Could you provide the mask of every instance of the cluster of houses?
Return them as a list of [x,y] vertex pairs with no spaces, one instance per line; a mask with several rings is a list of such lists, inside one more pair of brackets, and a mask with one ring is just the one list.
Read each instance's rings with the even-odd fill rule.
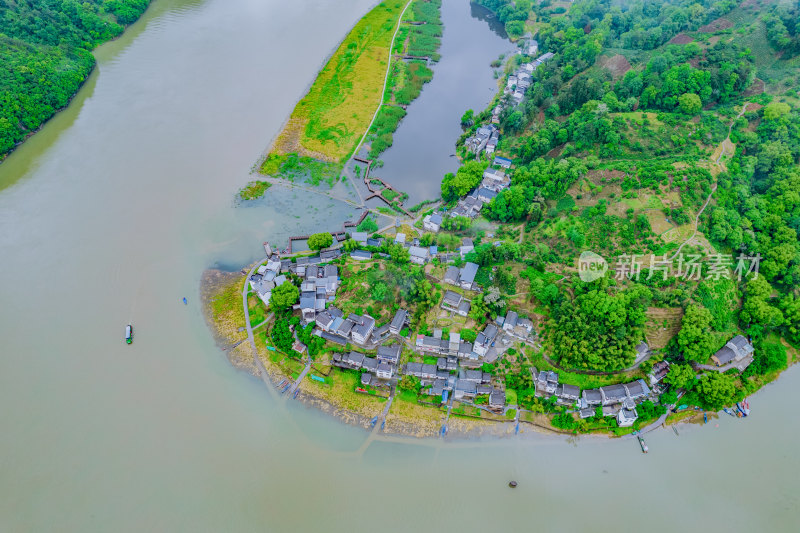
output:
[[265,305],[270,306],[271,293],[273,289],[287,281],[287,277],[281,274],[283,267],[283,263],[279,260],[277,255],[273,255],[265,265],[261,265],[254,274],[250,277],[249,282],[251,289],[255,292]]
[[476,264],[468,261],[463,267],[459,268],[455,266],[448,267],[445,273],[443,282],[467,290],[478,290],[475,279],[479,266]]
[[[489,203],[493,199],[504,189],[508,188],[511,183],[510,177],[506,175],[505,170],[492,168],[490,167],[485,170],[483,174],[481,183],[472,191],[466,196],[460,199],[455,208],[451,211],[450,216],[461,216],[469,218],[475,218],[480,212],[485,204]],[[509,161],[502,158],[496,158],[505,161]]]
[[532,82],[532,74],[539,66],[554,56],[554,54],[550,52],[543,54],[533,61],[524,63],[513,73],[508,77],[504,93],[511,96],[511,98],[517,105],[523,101],[526,91]]
[[500,135],[498,127],[493,123],[488,125],[482,125],[477,128],[476,132],[465,141],[465,147],[472,153],[479,157],[484,151],[487,155],[491,155],[496,150]]
[[581,391],[577,386],[559,383],[557,372],[543,370],[538,373],[534,367],[532,371],[537,396],[550,397],[555,396],[558,402],[564,405],[578,405],[580,418],[588,418],[596,415],[597,407],[601,407],[603,416],[615,416],[620,427],[627,427],[632,425],[638,417],[635,404],[644,400],[651,394],[651,390],[642,378],[631,382]]
[[488,409],[500,412],[504,409],[506,400],[504,391],[491,385],[492,375],[481,370],[469,369],[458,369],[457,363],[453,357],[439,357],[436,365],[410,362],[405,365],[404,374],[417,377],[424,388],[424,393],[430,396],[440,396],[445,402],[451,392],[456,400],[472,399],[480,395],[488,395]]
[[385,346],[378,346],[375,357],[371,357],[363,353],[352,351],[346,354],[340,353],[335,353],[333,357],[333,364],[339,367],[362,371],[361,383],[363,386],[378,385],[372,381],[377,379],[386,381],[392,379],[396,374],[401,351],[401,346],[397,344]]

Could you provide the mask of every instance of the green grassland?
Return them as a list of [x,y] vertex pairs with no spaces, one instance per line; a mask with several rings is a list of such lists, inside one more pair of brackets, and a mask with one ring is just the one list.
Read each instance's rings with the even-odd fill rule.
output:
[[309,91],[298,103],[272,149],[273,153],[282,154],[296,153],[304,157],[312,157],[331,162],[342,162],[348,158],[366,129],[380,101],[392,38],[406,4],[401,0],[387,0],[379,4],[363,17],[347,35],[321,71]]

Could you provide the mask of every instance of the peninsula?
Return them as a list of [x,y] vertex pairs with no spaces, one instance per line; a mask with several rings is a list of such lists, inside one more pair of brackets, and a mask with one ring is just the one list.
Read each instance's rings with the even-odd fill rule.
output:
[[[637,2],[623,9],[609,1],[536,3],[523,0],[482,0],[517,39],[518,53],[495,62],[498,93],[487,109],[463,113],[463,137],[454,141],[462,167],[443,177],[440,198],[406,210],[401,193],[369,179],[369,168],[387,142],[380,130],[381,114],[402,108],[394,80],[413,80],[417,56],[408,52],[415,29],[438,25],[438,2],[414,0],[408,4],[381,3],[355,26],[301,102],[261,168],[272,184],[312,186],[345,178],[359,195],[363,214],[356,220],[291,239],[283,250],[264,242],[265,258],[242,273],[208,272],[203,291],[210,322],[233,363],[264,378],[286,396],[310,402],[367,428],[417,436],[489,433],[512,434],[529,429],[572,434],[592,432],[621,437],[690,418],[704,421],[722,411],[738,418],[751,414],[747,398],[796,360],[800,334],[800,226],[800,115],[797,82],[800,53],[796,8],[753,3],[670,0],[652,14]],[[373,94],[376,107],[348,115],[349,125],[330,116],[366,94]],[[390,58],[384,78],[339,66],[365,60],[380,65],[381,50]],[[336,72],[353,76],[335,106],[323,104]],[[367,208],[363,187],[390,207]],[[427,49],[424,69],[434,60],[435,48]],[[343,47],[364,53],[344,60]],[[415,97],[423,83],[412,82]]]

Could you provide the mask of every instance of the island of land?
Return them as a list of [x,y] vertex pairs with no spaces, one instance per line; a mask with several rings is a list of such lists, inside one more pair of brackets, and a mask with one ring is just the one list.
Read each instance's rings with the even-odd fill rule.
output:
[[126,27],[136,21],[147,8],[151,0],[86,0],[82,2],[42,1],[30,2],[0,2],[0,161],[28,137],[34,133],[57,112],[67,106],[94,68],[95,59],[91,52],[97,46],[121,35]]
[[[441,197],[408,211],[397,199],[402,191],[375,190],[389,208],[364,208],[359,219],[291,239],[283,250],[265,243],[265,257],[240,273],[206,272],[202,290],[209,322],[233,364],[262,378],[284,395],[312,403],[348,421],[387,432],[418,436],[520,433],[528,428],[559,433],[624,436],[691,419],[703,422],[721,412],[738,418],[750,415],[749,397],[797,360],[800,337],[800,39],[799,6],[765,1],[632,2],[623,6],[609,1],[547,2],[480,0],[506,27],[519,46],[518,53],[494,62],[499,92],[487,109],[463,113],[463,137],[454,141],[462,167],[442,178]],[[402,106],[394,88],[414,78],[409,49],[414,29],[438,24],[438,2],[417,1],[376,6],[349,34],[298,107],[260,169],[274,176],[264,183],[306,187],[316,184],[314,165],[333,169],[334,180],[360,181],[361,171],[341,171],[356,160],[370,167],[386,143],[370,117]],[[362,72],[343,66],[362,60],[364,88],[337,95],[344,100],[326,108],[324,95],[338,71],[359,86]],[[364,99],[375,103],[331,134],[332,113]],[[433,47],[426,49],[425,69],[435,59]],[[342,47],[365,52],[347,60]],[[425,83],[412,83],[414,97]],[[294,251],[299,240],[308,251]]]

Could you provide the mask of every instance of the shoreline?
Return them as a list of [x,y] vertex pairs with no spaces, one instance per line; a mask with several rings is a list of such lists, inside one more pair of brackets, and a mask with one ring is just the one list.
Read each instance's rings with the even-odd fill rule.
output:
[[144,11],[138,16],[136,20],[127,25],[123,25],[123,31],[119,35],[101,43],[87,51],[92,55],[93,61],[92,67],[70,96],[64,106],[53,110],[53,113],[34,129],[30,131],[18,142],[13,145],[7,152],[0,154],[0,165],[7,160],[9,156],[13,153],[32,137],[39,132],[52,120],[62,112],[69,108],[75,99],[93,75],[98,75],[99,69],[97,59],[93,52],[99,47],[118,40],[124,36],[129,29],[140,21],[150,8],[152,4],[152,0],[148,0],[148,3]]
[[[519,433],[515,431],[517,420],[490,420],[452,414],[447,422],[447,433],[443,438],[440,432],[441,423],[432,424],[429,420],[420,421],[416,418],[399,414],[390,409],[386,416],[384,428],[373,427],[371,422],[380,410],[358,412],[318,394],[308,380],[302,379],[298,385],[299,392],[294,400],[324,413],[347,425],[358,427],[377,437],[460,441],[485,439],[545,437],[554,438],[583,438],[624,441],[634,438],[632,434],[616,435],[606,432],[575,433],[541,425],[527,420],[519,420]],[[200,292],[203,315],[217,346],[233,367],[248,374],[278,392],[278,384],[291,377],[270,360],[266,346],[257,346],[258,356],[265,369],[268,380],[260,373],[249,345],[245,327],[231,323],[229,314],[220,316],[214,312],[213,303],[231,294],[242,315],[241,290],[245,277],[240,271],[228,272],[217,269],[208,269],[201,275]],[[658,426],[650,428],[647,432],[692,426],[703,426],[703,411],[688,409],[673,413]],[[717,421],[722,418],[722,411],[716,412],[706,411],[710,421]],[[436,408],[420,403],[414,403],[411,409],[424,409],[438,412]],[[752,394],[777,381],[777,376]],[[351,391],[352,398],[359,398],[359,394]]]
[[[253,359],[244,325],[240,329],[229,322],[229,316],[215,315],[212,305],[228,292],[236,296],[240,308],[241,287],[246,278],[239,271],[227,272],[216,269],[208,269],[202,273],[199,289],[204,319],[209,327],[217,347],[233,367],[261,381],[262,377]],[[572,435],[552,430],[527,422],[521,422],[519,435],[515,435],[515,421],[494,421],[453,415],[448,421],[448,430],[444,440],[469,440],[488,437],[497,438],[530,434],[556,436],[568,436]],[[304,379],[299,386],[300,392],[295,399],[305,405],[319,410],[346,424],[372,431],[371,417],[335,403],[314,392]],[[419,439],[440,437],[440,424],[432,428],[421,424],[413,418],[396,414],[390,410],[387,415],[384,429],[374,428],[379,435]],[[266,350],[257,345],[258,354],[269,378],[269,386],[276,387],[283,380],[289,378],[277,365],[270,361]],[[415,404],[419,409],[434,409],[422,404]]]

